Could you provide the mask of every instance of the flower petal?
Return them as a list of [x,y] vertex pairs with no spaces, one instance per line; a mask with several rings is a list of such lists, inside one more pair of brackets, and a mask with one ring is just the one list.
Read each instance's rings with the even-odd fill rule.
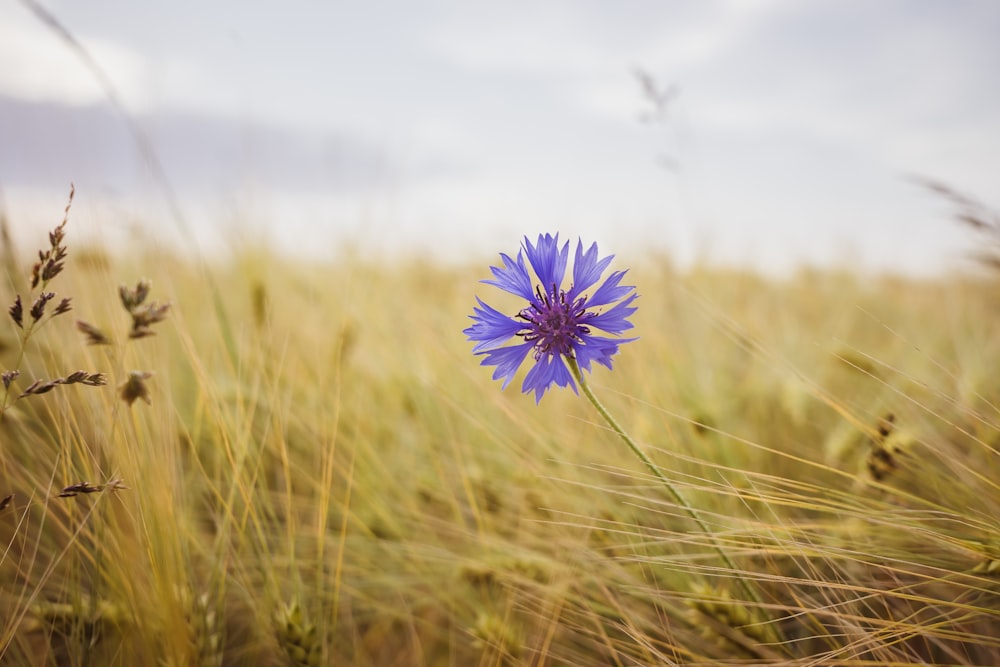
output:
[[627,339],[592,336],[585,336],[583,342],[574,346],[574,352],[578,363],[581,369],[590,372],[591,362],[598,362],[610,369],[612,368],[612,356],[616,354],[620,345],[638,339],[634,338]]
[[576,394],[577,389],[570,372],[566,366],[561,355],[542,355],[527,374],[522,385],[523,393],[535,392],[536,404],[540,401],[545,392],[553,383],[561,387],[570,386]]
[[478,304],[470,318],[476,323],[462,331],[469,340],[478,342],[473,349],[474,353],[502,344],[515,335],[523,328],[523,323],[500,312],[483,302],[480,298],[476,297]]
[[615,302],[624,297],[632,290],[635,289],[634,286],[618,286],[627,271],[618,271],[611,274],[591,297],[587,301],[587,307],[593,307]]
[[524,249],[529,261],[541,283],[543,291],[547,292],[554,285],[558,288],[562,283],[568,259],[569,242],[565,243],[560,251],[558,244],[558,235],[545,234],[538,237],[537,246],[533,246],[526,236],[524,240]]
[[530,276],[524,261],[523,253],[519,251],[516,262],[508,254],[501,253],[501,258],[504,264],[503,268],[490,266],[490,269],[496,280],[482,280],[483,283],[495,286],[508,292],[531,301],[535,299]]
[[490,350],[477,353],[485,356],[480,365],[486,366],[493,365],[497,366],[492,377],[493,381],[504,377],[502,389],[506,389],[526,356],[533,346],[531,342],[523,344]]
[[580,320],[581,324],[591,327],[595,327],[607,332],[620,335],[635,326],[626,319],[636,311],[637,307],[631,305],[634,300],[638,298],[638,294],[634,293],[605,312],[593,314],[589,313],[583,316]]
[[578,295],[596,283],[612,260],[615,255],[610,255],[598,261],[598,246],[594,242],[584,254],[583,250],[582,241],[578,240],[573,269],[573,284],[567,294],[567,300],[571,302],[575,300]]

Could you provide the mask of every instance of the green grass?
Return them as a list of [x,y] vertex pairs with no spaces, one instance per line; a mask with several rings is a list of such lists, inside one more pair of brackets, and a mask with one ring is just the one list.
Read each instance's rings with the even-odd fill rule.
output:
[[[583,399],[568,391],[550,391],[541,403],[492,381],[461,334],[492,257],[459,269],[420,262],[306,264],[253,251],[201,266],[139,246],[125,259],[73,247],[70,224],[70,258],[51,289],[73,299],[73,311],[48,323],[30,338],[12,399],[36,377],[60,377],[78,369],[108,373],[106,387],[67,386],[12,402],[0,424],[0,496],[16,495],[0,516],[0,665],[591,665],[746,664],[873,665],[918,664],[995,665],[1000,661],[1000,488],[1000,375],[996,281],[864,279],[840,272],[804,272],[785,282],[708,268],[679,273],[654,257],[620,258],[641,295],[634,320],[639,340],[622,348],[613,373],[601,368],[590,379],[597,394],[696,509],[713,534],[706,536]],[[153,299],[172,301],[171,315],[152,336],[130,341],[117,287],[150,278]],[[149,402],[124,403],[118,389],[132,371],[148,371]],[[0,328],[0,367],[14,368],[20,351],[17,327]],[[99,486],[117,477],[130,488],[59,498],[63,486],[86,481]],[[116,338],[114,346],[87,346],[72,319],[86,320]],[[9,278],[22,292],[29,267],[18,267]],[[714,545],[721,545],[739,571],[726,571]],[[889,412],[895,419],[887,438],[877,432]],[[740,580],[750,585],[763,604],[747,601]]]

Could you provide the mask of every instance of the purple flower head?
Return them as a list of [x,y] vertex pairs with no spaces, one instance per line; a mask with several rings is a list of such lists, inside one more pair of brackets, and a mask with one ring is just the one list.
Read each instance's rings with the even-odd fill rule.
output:
[[[562,287],[569,255],[569,241],[560,248],[558,235],[544,234],[533,245],[527,237],[515,260],[501,253],[502,267],[490,267],[495,279],[482,281],[527,300],[527,305],[512,318],[477,299],[478,305],[471,316],[474,324],[462,332],[474,343],[473,353],[484,356],[481,365],[496,366],[492,379],[504,378],[502,388],[506,388],[529,353],[535,362],[524,379],[522,392],[535,391],[536,404],[551,385],[576,387],[572,375],[563,358],[575,359],[582,370],[590,371],[593,361],[612,369],[612,356],[618,352],[619,345],[636,339],[594,335],[597,329],[619,337],[634,326],[626,319],[637,310],[631,303],[638,297],[633,286],[619,285],[626,271],[612,272],[590,296],[584,292],[597,284],[614,256],[599,258],[596,242],[584,251],[582,242],[578,240],[572,271],[572,282],[567,290]],[[516,336],[521,342],[502,346]],[[525,262],[525,256],[533,271],[534,279]],[[593,309],[610,305],[604,312]]]

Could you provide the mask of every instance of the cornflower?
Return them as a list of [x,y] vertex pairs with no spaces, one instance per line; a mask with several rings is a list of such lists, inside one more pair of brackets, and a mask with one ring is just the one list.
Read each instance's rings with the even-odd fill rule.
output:
[[[582,370],[590,371],[594,361],[612,369],[612,358],[623,344],[637,339],[619,337],[633,325],[628,319],[637,309],[633,303],[638,296],[634,287],[620,285],[626,271],[615,271],[589,296],[583,293],[599,281],[614,256],[599,258],[596,242],[584,253],[582,242],[578,240],[573,268],[573,281],[567,290],[562,287],[568,263],[569,241],[560,247],[558,235],[544,234],[533,244],[526,236],[515,260],[501,252],[503,267],[490,267],[495,279],[482,281],[526,300],[528,304],[513,317],[496,310],[477,297],[478,305],[470,317],[475,323],[463,331],[474,344],[473,353],[485,356],[480,365],[496,366],[492,379],[503,379],[502,390],[508,386],[530,352],[535,363],[526,375],[522,385],[523,393],[535,392],[536,405],[551,385],[570,386],[576,393],[578,384],[587,398],[612,429],[664,487],[677,503],[708,537],[727,569],[734,574],[749,599],[760,604],[760,595],[741,574],[704,519],[599,400],[585,380]],[[617,336],[612,338],[593,334],[595,328]],[[523,342],[504,346],[515,336]],[[613,304],[604,312],[591,309]],[[533,282],[528,263],[538,280]]]
[[[475,344],[473,353],[484,356],[481,365],[496,366],[492,379],[503,379],[502,390],[507,387],[530,353],[534,361],[522,384],[523,393],[535,392],[536,404],[553,384],[561,387],[570,386],[576,393],[579,369],[590,372],[593,362],[612,368],[612,359],[621,344],[637,340],[619,336],[634,326],[628,319],[637,309],[632,304],[638,296],[633,287],[620,284],[627,271],[615,271],[589,296],[584,293],[598,282],[614,256],[599,258],[597,244],[584,251],[582,241],[578,240],[572,272],[572,282],[567,289],[562,286],[566,272],[570,245],[568,241],[560,247],[558,235],[544,234],[533,244],[526,236],[515,260],[501,252],[503,267],[490,267],[495,279],[481,281],[527,300],[527,305],[513,317],[496,310],[477,297],[478,305],[471,316],[474,324],[463,331]],[[619,337],[615,338],[595,335],[597,329]],[[522,341],[508,346],[503,345],[514,337]],[[610,308],[602,312],[594,309],[612,304]],[[538,281],[533,280],[529,265]]]

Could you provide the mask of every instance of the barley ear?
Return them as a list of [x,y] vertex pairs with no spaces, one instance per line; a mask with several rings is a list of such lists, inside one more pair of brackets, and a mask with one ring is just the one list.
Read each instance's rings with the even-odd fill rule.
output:
[[290,604],[285,605],[275,616],[275,628],[278,642],[288,659],[288,663],[293,667],[318,667],[321,663],[322,647],[315,624],[308,622],[302,609],[297,600],[293,600]]

